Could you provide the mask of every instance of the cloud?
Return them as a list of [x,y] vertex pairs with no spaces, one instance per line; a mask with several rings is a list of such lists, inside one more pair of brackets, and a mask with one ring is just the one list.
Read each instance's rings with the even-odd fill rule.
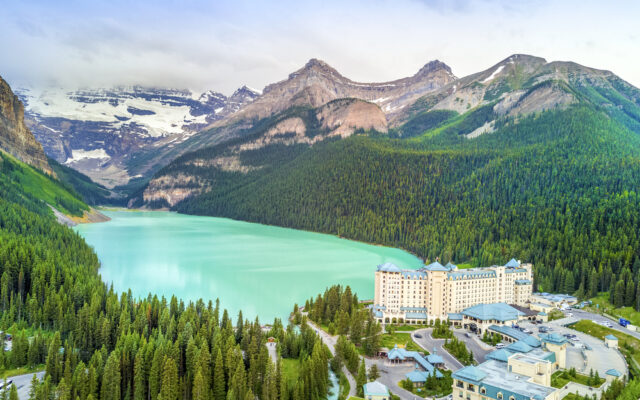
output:
[[487,68],[513,53],[530,53],[550,59],[571,60],[597,68],[610,69],[636,85],[640,84],[639,56],[634,17],[640,10],[638,3],[622,2],[604,9],[595,1],[569,1],[531,0],[517,2],[498,0],[399,0],[313,1],[309,2],[277,1],[270,2],[185,0],[99,1],[62,0],[55,2],[11,2],[3,7],[0,25],[0,73],[12,83],[23,85],[60,85],[65,87],[127,85],[134,84],[222,91],[228,94],[243,84],[259,87],[284,78],[312,57],[324,59],[350,78],[363,81],[383,81],[413,74],[428,61],[436,58],[448,63],[459,77]]

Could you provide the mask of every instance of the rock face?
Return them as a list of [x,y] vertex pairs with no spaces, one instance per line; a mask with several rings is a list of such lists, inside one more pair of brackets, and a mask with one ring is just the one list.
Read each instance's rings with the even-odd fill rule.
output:
[[41,145],[24,123],[24,108],[22,103],[12,91],[6,81],[0,77],[0,148],[21,160],[44,171],[49,174],[53,174]]
[[186,140],[208,125],[234,113],[258,96],[259,92],[244,86],[228,97],[215,91],[207,91],[199,95],[190,91],[161,88],[150,88],[134,86],[103,89],[89,89],[74,91],[59,89],[22,89],[15,91],[26,105],[26,122],[43,146],[46,153],[59,162],[81,171],[96,181],[108,187],[125,183],[131,178],[128,162],[133,155],[159,144],[176,145]]
[[[297,105],[308,105],[314,107],[319,107],[335,99],[348,98],[354,98],[368,101],[377,104],[385,114],[392,115],[425,94],[436,90],[457,79],[447,65],[439,61],[433,61],[428,63],[413,76],[383,83],[363,83],[355,82],[343,76],[337,71],[326,63],[317,59],[311,59],[304,67],[289,75],[286,80],[269,85],[264,90],[262,96],[233,116],[231,120],[264,118]],[[225,123],[228,121],[221,121],[217,124]]]

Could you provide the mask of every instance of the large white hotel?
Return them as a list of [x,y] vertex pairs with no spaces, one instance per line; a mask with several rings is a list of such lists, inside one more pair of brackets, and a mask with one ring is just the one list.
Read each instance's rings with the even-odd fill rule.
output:
[[455,319],[456,315],[466,309],[479,304],[503,303],[525,307],[528,306],[532,292],[532,264],[523,264],[513,259],[503,266],[494,266],[485,268],[461,269],[450,263],[443,266],[438,261],[418,269],[402,269],[389,263],[378,266],[375,276],[375,295],[373,308],[377,319],[382,323],[424,323],[436,319],[445,320],[449,318]]

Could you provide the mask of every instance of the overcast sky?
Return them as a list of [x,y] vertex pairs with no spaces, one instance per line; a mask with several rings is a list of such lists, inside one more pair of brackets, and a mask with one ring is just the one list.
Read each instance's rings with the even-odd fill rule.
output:
[[135,84],[203,90],[212,89],[228,94],[244,84],[261,89],[269,83],[283,79],[311,58],[322,58],[347,77],[359,81],[384,81],[412,75],[429,60],[438,59],[448,64],[459,77],[485,69],[514,53],[527,53],[551,60],[569,60],[592,67],[610,70],[636,86],[640,86],[640,1],[540,0],[437,0],[351,1],[345,0],[301,1],[107,0],[50,1],[0,0],[0,74],[14,86],[35,86],[56,85],[70,88]]

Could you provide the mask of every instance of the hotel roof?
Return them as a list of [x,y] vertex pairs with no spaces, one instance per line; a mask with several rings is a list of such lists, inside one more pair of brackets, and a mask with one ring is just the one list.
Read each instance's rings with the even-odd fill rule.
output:
[[388,262],[377,266],[377,271],[392,272],[402,272],[402,271],[399,267],[392,263]]
[[424,267],[424,269],[428,270],[429,271],[442,271],[446,272],[451,270],[451,267],[447,267],[443,266],[438,262],[436,261]]
[[521,353],[527,353],[534,349],[533,348],[533,347],[523,342],[519,341],[511,344],[506,347],[509,351]]
[[522,312],[512,307],[505,303],[494,303],[490,304],[479,304],[466,309],[461,312],[463,315],[485,321],[488,320],[494,320],[503,322],[508,321],[517,320],[519,315],[525,315]]
[[486,390],[483,396],[496,399],[498,393],[501,393],[503,399],[508,399],[512,396],[517,400],[543,400],[556,390],[555,388],[543,386],[529,381],[529,377],[511,372],[509,372],[504,363],[496,360],[488,360],[476,367],[470,366],[457,371],[452,374],[453,378],[472,383]]
[[540,334],[539,336],[541,341],[546,343],[550,343],[558,345],[562,345],[568,341],[566,337],[562,336],[557,333],[553,333],[549,334]]
[[415,351],[408,351],[403,348],[398,348],[396,344],[396,346],[388,352],[387,358],[390,360],[394,360],[398,359],[403,361],[409,358],[413,359],[413,360],[423,368],[430,373],[436,368],[426,360],[423,355]]
[[[422,371],[416,368],[415,370],[409,373],[405,374],[406,377],[413,382],[426,382],[427,378],[433,374],[433,370],[432,372]],[[442,378],[443,374],[435,368],[435,376],[437,378]]]
[[520,266],[520,262],[512,258],[510,261],[505,264],[505,268],[506,267],[518,268]]
[[511,327],[505,326],[492,325],[487,328],[493,331],[510,337],[518,341],[522,341],[528,345],[532,347],[540,347],[541,345],[540,341],[534,337],[519,330]]

